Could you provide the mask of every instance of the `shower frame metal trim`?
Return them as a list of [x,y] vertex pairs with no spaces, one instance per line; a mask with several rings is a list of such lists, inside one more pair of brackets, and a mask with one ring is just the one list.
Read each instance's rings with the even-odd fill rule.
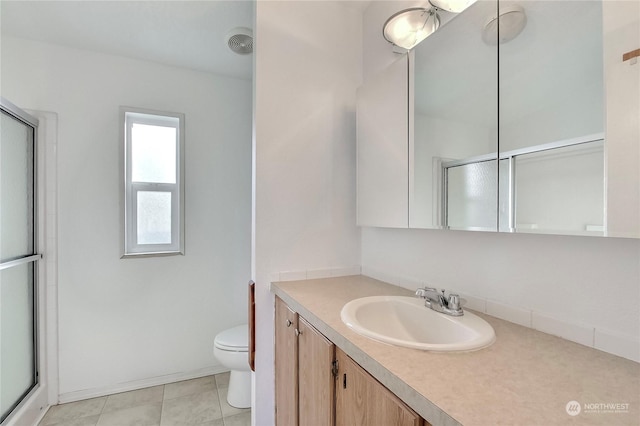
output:
[[40,188],[38,184],[39,180],[38,164],[39,154],[38,144],[39,136],[38,130],[39,120],[35,117],[20,108],[0,95],[0,111],[32,128],[33,132],[32,137],[33,148],[32,159],[33,163],[32,178],[33,198],[32,203],[33,253],[25,257],[4,262],[0,262],[0,271],[20,264],[33,263],[33,290],[32,299],[33,317],[33,331],[32,335],[33,345],[33,384],[24,393],[18,401],[9,408],[6,417],[0,419],[1,424],[9,420],[40,386],[40,354],[41,350],[38,337],[40,331],[38,326],[40,318],[39,311],[39,266],[38,261],[43,257],[39,251],[40,247],[39,240],[40,231],[39,227],[40,207],[39,192]]

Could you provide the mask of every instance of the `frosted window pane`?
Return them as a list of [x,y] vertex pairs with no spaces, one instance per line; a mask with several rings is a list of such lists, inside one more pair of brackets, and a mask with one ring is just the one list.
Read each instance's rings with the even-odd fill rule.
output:
[[488,161],[449,168],[447,172],[448,183],[447,188],[447,225],[454,229],[496,230],[497,206],[497,161]]
[[132,182],[176,183],[176,128],[133,123],[131,132]]
[[137,244],[170,244],[171,242],[171,192],[139,191],[137,194]]
[[33,235],[32,231],[33,213],[33,129],[3,112],[1,116],[0,131],[0,259],[9,259],[28,255],[33,253]]
[[33,332],[33,263],[15,266],[0,271],[0,377],[2,385],[0,389],[0,414],[3,418],[15,403],[21,399],[22,395],[35,384]]

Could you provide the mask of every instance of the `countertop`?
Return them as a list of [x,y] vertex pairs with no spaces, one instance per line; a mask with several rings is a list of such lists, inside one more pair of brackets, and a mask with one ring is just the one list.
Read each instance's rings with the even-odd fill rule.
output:
[[[272,283],[271,290],[385,386],[434,426],[445,425],[562,425],[567,424],[640,425],[640,364],[591,348],[486,315],[474,312],[492,325],[496,333],[496,342],[488,348],[473,352],[445,353],[423,351],[387,345],[356,334],[341,321],[340,312],[345,303],[360,297],[379,295],[413,295],[409,290],[363,276],[344,277]],[[578,401],[582,411],[574,416],[568,415],[566,407],[570,401]]]

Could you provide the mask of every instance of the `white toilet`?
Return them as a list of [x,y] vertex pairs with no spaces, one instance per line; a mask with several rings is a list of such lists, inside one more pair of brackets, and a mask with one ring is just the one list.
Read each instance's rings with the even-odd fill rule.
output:
[[238,408],[249,408],[251,405],[251,375],[248,357],[248,325],[244,324],[226,330],[219,333],[214,340],[214,356],[221,364],[231,370],[227,399],[228,403],[232,406]]

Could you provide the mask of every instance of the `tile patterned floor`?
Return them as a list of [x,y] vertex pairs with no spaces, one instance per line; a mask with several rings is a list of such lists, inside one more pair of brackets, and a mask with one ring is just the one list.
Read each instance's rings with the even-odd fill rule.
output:
[[42,426],[184,426],[189,425],[208,426],[251,426],[251,409],[238,409],[229,405],[226,399],[229,377],[229,372],[216,375],[163,385],[60,405],[52,406],[38,425]]

